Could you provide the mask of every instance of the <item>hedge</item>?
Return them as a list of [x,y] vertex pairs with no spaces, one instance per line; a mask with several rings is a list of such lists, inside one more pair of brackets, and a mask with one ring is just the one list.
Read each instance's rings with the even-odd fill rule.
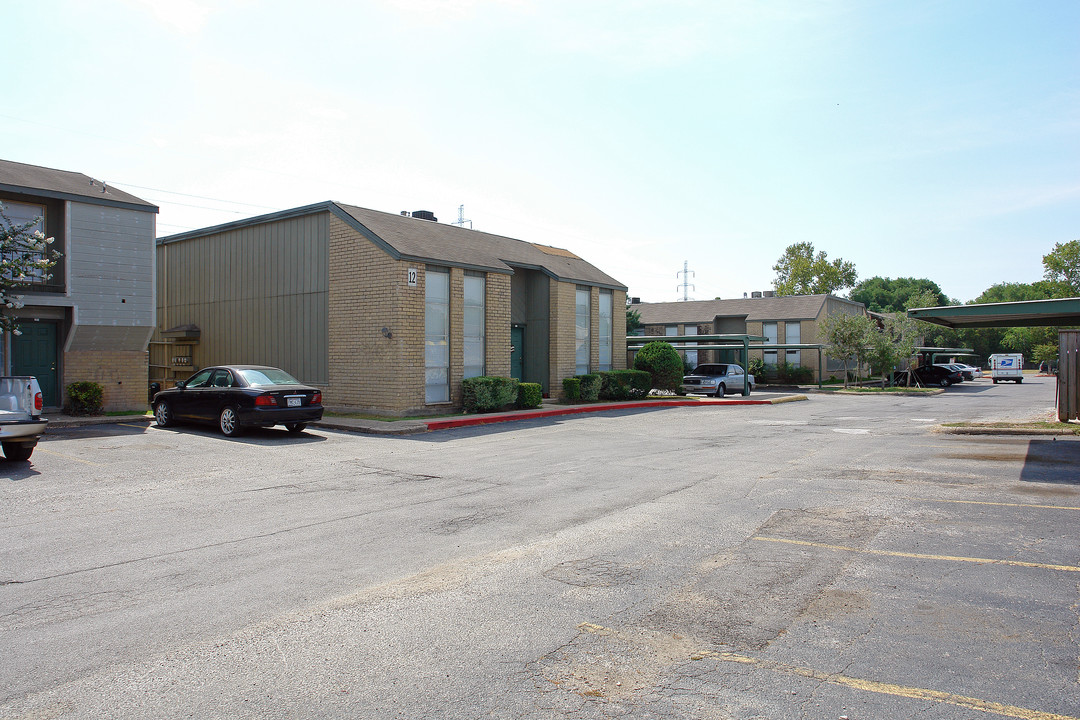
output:
[[606,371],[599,373],[601,379],[600,400],[622,400],[639,399],[647,397],[652,387],[652,377],[647,371],[629,370],[620,370]]
[[649,372],[652,378],[652,387],[661,390],[667,390],[676,391],[681,389],[681,384],[684,373],[683,361],[673,346],[666,342],[660,341],[655,341],[647,344],[636,353],[634,361],[635,369]]
[[591,374],[576,375],[581,381],[581,400],[584,402],[595,402],[599,399],[599,395],[601,387],[601,378],[599,374]]
[[516,403],[516,407],[520,409],[527,409],[540,407],[542,403],[542,385],[538,383],[529,383],[521,382],[518,387],[518,394]]
[[71,405],[68,412],[73,415],[96,415],[101,413],[103,402],[103,388],[100,384],[88,381],[79,381],[67,385],[66,389]]
[[568,401],[578,401],[581,397],[581,381],[580,377],[571,377],[563,379],[563,387],[565,399]]
[[496,411],[514,403],[518,397],[519,380],[513,378],[482,376],[462,380],[463,396],[463,405],[465,413],[479,413]]

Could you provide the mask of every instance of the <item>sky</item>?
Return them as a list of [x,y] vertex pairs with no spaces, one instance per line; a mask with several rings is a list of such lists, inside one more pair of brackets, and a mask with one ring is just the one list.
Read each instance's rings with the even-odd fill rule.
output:
[[964,303],[995,283],[1041,280],[1043,254],[1080,236],[1080,7],[1076,0],[741,0],[352,0],[345,2],[257,0],[0,0],[7,66],[0,118],[0,158],[84,173],[159,205],[159,237],[328,200],[390,212],[432,210],[443,223],[463,217],[477,230],[570,249],[629,287],[629,294],[648,302],[736,297],[773,287],[775,262],[797,241],[855,264],[860,277],[926,277]]

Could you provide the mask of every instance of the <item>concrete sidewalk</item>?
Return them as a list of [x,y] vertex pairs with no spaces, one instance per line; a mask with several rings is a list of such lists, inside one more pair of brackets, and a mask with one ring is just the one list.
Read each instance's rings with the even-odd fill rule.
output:
[[[750,405],[767,405],[808,399],[804,394],[781,394],[773,397],[752,399],[739,396],[720,399],[704,397],[679,397],[634,401],[565,405],[554,402],[545,402],[541,408],[427,419],[376,420],[325,415],[323,419],[309,425],[313,427],[370,434],[393,435],[405,435],[447,429],[521,420],[535,419],[578,414],[641,409],[661,409],[671,407],[695,407],[716,409],[723,406]],[[50,428],[66,428],[105,424],[152,423],[154,417],[150,414],[77,417],[58,413],[44,413]]]

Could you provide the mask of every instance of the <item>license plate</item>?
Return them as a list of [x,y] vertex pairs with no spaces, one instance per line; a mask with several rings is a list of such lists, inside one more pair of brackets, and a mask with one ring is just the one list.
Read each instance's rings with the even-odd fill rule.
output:
[[287,407],[297,407],[301,406],[302,398],[298,397],[287,397]]

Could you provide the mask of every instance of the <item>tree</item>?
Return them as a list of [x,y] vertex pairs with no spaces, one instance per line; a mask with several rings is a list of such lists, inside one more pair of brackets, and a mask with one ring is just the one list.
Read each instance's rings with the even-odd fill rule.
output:
[[844,367],[844,387],[848,388],[848,360],[854,358],[856,362],[856,370],[857,376],[866,355],[870,332],[876,332],[876,328],[870,318],[862,314],[837,313],[826,317],[820,322],[821,336],[829,346],[829,356],[842,360]]
[[628,303],[626,310],[626,333],[628,336],[632,334],[643,326],[641,321],[640,312],[632,309]]
[[829,293],[853,286],[857,280],[857,273],[853,264],[839,259],[829,261],[825,252],[819,252],[815,255],[813,243],[803,242],[788,246],[773,269],[777,274],[774,284],[776,295],[799,295]]
[[882,313],[899,312],[909,308],[908,301],[913,295],[923,292],[931,292],[933,299],[931,306],[950,304],[948,299],[935,282],[924,278],[892,278],[876,276],[860,281],[850,293],[850,299],[862,303],[871,311]]
[[[49,250],[54,238],[47,238],[38,228],[41,222],[41,217],[19,224],[13,223],[3,211],[4,204],[0,203],[0,310],[22,308],[22,295],[16,294],[19,289],[26,286],[35,279],[47,279],[52,276],[46,272],[56,263],[59,253]],[[0,314],[0,333],[20,334],[16,318],[6,314]]]
[[680,389],[684,370],[683,360],[673,346],[666,342],[660,341],[655,341],[647,344],[636,353],[634,360],[634,369],[649,372],[652,377],[652,387],[661,390],[676,391]]
[[1080,240],[1075,240],[1065,243],[1057,243],[1051,252],[1043,256],[1044,276],[1047,281],[1064,285],[1071,296],[1080,295]]

